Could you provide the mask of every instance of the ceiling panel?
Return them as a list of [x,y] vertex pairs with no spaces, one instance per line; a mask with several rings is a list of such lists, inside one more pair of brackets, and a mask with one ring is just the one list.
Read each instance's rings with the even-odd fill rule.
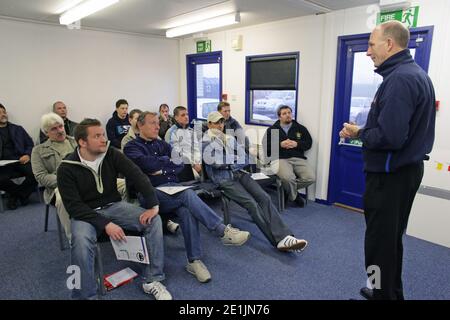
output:
[[[81,27],[86,27],[154,35],[164,35],[167,27],[181,21],[194,17],[200,13],[211,12],[224,14],[235,11],[241,11],[241,24],[224,29],[229,29],[318,13],[325,12],[320,6],[334,10],[375,3],[379,0],[268,0],[134,0],[121,0],[120,2],[88,17],[81,21]],[[41,21],[57,24],[59,19],[58,9],[75,0],[0,0],[0,15],[8,17],[30,20]],[[311,4],[315,2],[318,6]]]

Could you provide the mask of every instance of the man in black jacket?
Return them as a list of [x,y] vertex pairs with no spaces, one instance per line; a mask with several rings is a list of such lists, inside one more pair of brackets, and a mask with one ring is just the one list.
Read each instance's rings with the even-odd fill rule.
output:
[[[304,153],[312,147],[312,139],[307,129],[292,118],[292,110],[289,106],[283,105],[278,108],[277,112],[279,120],[266,130],[266,134],[263,140],[263,147],[273,170],[279,176],[288,199],[296,202],[299,207],[304,207],[304,202],[297,190],[311,185],[315,180],[314,172],[308,163]],[[271,145],[273,141],[272,136],[278,134],[278,145]]]
[[370,37],[367,55],[373,60],[376,72],[383,76],[383,81],[376,93],[364,128],[360,128],[356,125],[345,123],[340,135],[343,138],[361,138],[363,146],[364,169],[366,173],[366,188],[364,196],[364,209],[366,222],[365,245],[365,259],[366,269],[370,280],[382,280],[371,282],[373,289],[365,288],[361,289],[361,294],[368,299],[404,300],[401,275],[403,252],[402,237],[407,227],[408,219],[415,195],[420,185],[423,175],[423,161],[427,153],[431,152],[434,140],[435,120],[435,97],[433,85],[426,72],[415,63],[408,49],[410,31],[397,21],[390,21],[376,27]]
[[127,100],[123,99],[119,99],[116,103],[116,109],[113,113],[112,117],[108,121],[106,127],[108,139],[111,141],[111,146],[121,150],[121,143],[122,139],[126,136],[128,132],[131,127],[129,120],[128,109],[128,104]]
[[[147,267],[145,277],[147,282],[143,284],[143,288],[146,293],[153,294],[157,300],[169,300],[173,297],[160,282],[165,278],[163,270],[164,260],[164,252],[162,234],[161,220],[158,214],[159,205],[155,190],[141,170],[118,150],[114,148],[109,148],[104,130],[98,120],[92,119],[85,119],[75,129],[75,139],[78,145],[77,149],[62,161],[57,171],[57,182],[60,194],[65,207],[71,218],[72,237],[71,242],[71,263],[80,268],[81,282],[80,288],[73,289],[72,297],[76,299],[91,299],[96,297],[96,283],[94,273],[94,255],[98,236],[105,233],[113,240],[126,240],[122,227],[128,230],[143,233],[150,258],[150,263]],[[119,173],[123,174],[143,196],[149,204],[149,209],[144,209],[122,201],[117,189],[116,179]]]
[[[4,106],[0,103],[0,160],[17,160],[18,162],[11,163],[0,167],[0,190],[6,191],[9,196],[7,203],[7,208],[13,210],[18,207],[18,200],[23,205],[27,205],[30,194],[35,190],[37,183],[32,172],[30,159],[33,146],[33,141],[23,127],[13,124],[8,121],[8,115]],[[17,184],[10,179],[25,177],[25,179],[21,184]]]

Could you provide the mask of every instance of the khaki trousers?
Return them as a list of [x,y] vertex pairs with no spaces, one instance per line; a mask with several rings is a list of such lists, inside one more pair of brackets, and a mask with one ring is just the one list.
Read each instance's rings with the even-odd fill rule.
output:
[[287,159],[283,159],[273,160],[271,163],[271,170],[281,179],[283,188],[291,201],[295,200],[298,194],[298,189],[302,188],[311,184],[315,182],[315,175],[312,169],[307,162],[307,160],[300,158],[289,158]]

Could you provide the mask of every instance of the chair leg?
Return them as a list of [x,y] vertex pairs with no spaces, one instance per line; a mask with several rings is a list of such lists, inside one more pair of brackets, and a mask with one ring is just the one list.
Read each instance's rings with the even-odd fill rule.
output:
[[56,216],[57,227],[58,231],[58,235],[60,246],[61,251],[65,250],[66,248],[64,242],[64,232],[58,215],[57,212],[55,212]]
[[282,211],[284,211],[286,206],[285,199],[285,191],[283,187],[281,187],[281,205]]
[[4,199],[3,197],[5,193],[3,190],[0,190],[0,212],[4,212],[4,205],[3,201]]
[[97,243],[96,249],[96,253],[95,262],[97,271],[97,275],[98,291],[101,296],[103,296],[106,294],[106,290],[103,281],[104,277],[103,264],[101,252],[100,244]]
[[45,220],[44,232],[47,232],[48,230],[48,223],[49,211],[50,205],[48,204],[46,204]]
[[36,190],[38,197],[40,203],[44,203],[43,194],[42,195],[41,191],[39,184],[36,188]]
[[278,208],[279,212],[282,212],[283,210],[283,206],[282,202],[284,197],[284,192],[283,194],[282,187],[279,185],[277,185],[278,202]]
[[223,210],[224,220],[224,224],[227,225],[230,223],[229,208],[229,199],[222,195],[221,200],[222,200]]
[[308,201],[308,187],[305,187],[305,207],[307,205]]

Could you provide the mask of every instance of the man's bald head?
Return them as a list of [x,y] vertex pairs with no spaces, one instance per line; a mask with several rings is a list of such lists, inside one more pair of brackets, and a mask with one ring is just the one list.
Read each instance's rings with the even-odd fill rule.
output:
[[408,46],[410,36],[409,31],[404,25],[397,21],[389,21],[378,26],[371,32],[367,54],[373,61],[375,67],[379,67],[388,59],[392,56],[407,48]]
[[401,22],[397,21],[388,21],[378,26],[384,38],[389,38],[393,40],[401,49],[407,49],[410,38],[410,33],[408,29]]

